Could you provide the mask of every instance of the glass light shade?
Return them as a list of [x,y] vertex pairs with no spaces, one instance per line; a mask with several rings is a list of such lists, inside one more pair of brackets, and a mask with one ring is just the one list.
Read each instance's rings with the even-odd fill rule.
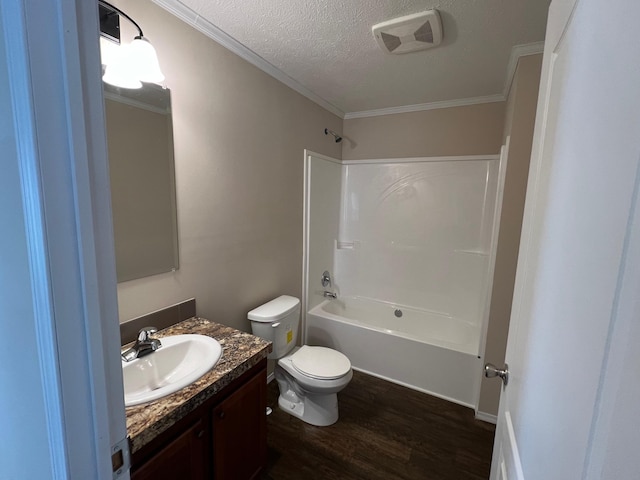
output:
[[131,46],[122,46],[117,49],[117,54],[113,54],[107,66],[103,77],[103,81],[117,87],[132,89],[142,88],[142,84],[137,74],[134,62],[129,50]]
[[142,37],[136,37],[130,45],[130,50],[128,53],[132,62],[132,66],[135,70],[136,76],[140,81],[154,83],[161,83],[165,78],[160,68],[156,51],[146,38]]

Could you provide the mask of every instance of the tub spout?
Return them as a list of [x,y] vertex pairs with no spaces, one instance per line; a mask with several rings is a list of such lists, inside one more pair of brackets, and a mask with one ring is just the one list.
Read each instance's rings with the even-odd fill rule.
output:
[[328,291],[324,291],[323,295],[324,295],[325,298],[335,299],[337,298],[337,294],[333,292]]

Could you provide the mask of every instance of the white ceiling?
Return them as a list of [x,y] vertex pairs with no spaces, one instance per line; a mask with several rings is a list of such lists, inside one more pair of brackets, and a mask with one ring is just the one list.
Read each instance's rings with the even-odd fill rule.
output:
[[[357,112],[420,104],[503,95],[512,46],[543,41],[549,0],[244,0],[154,0],[161,5],[173,4],[172,11],[180,10],[182,18],[191,17],[193,23],[212,24],[302,86],[302,91],[309,91],[343,112]],[[433,8],[439,9],[443,25],[444,37],[440,47],[402,55],[387,54],[380,50],[371,32],[372,24]]]

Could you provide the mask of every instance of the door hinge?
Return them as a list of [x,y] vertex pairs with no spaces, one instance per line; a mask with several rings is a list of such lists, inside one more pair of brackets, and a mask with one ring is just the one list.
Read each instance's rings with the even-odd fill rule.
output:
[[112,462],[113,480],[117,480],[123,478],[124,474],[130,470],[131,464],[129,441],[128,437],[125,437],[111,447],[111,456]]

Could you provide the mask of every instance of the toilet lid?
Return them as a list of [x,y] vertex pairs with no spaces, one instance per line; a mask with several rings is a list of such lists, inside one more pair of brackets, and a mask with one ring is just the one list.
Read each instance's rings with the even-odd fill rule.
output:
[[305,345],[292,355],[291,359],[293,367],[304,375],[314,378],[323,379],[334,379],[339,378],[347,374],[351,368],[350,360],[343,354],[335,350],[328,348],[316,346],[309,346]]

